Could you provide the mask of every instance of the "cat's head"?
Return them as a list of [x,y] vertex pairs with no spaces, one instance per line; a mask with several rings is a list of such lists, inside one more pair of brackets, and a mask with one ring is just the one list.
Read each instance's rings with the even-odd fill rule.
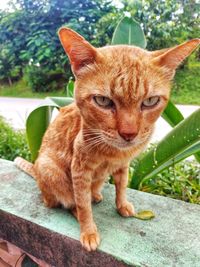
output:
[[75,98],[87,130],[86,134],[91,134],[95,144],[103,142],[120,149],[126,149],[147,142],[151,135],[154,124],[166,106],[169,98],[171,82],[177,67],[200,43],[200,39],[194,39],[173,48],[150,52],[137,47],[124,45],[108,46],[101,48],[95,48],[90,44],[80,35],[68,28],[60,28],[59,35],[62,44],[70,60],[72,66],[72,70],[76,78],[75,89]]

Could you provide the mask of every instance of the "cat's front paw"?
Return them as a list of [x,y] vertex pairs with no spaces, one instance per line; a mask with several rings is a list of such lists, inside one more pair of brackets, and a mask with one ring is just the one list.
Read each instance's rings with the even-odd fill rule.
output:
[[130,202],[126,201],[126,202],[121,205],[122,206],[117,207],[117,209],[120,215],[124,217],[130,217],[134,215],[135,214],[134,207]]
[[86,250],[90,252],[91,251],[97,250],[96,249],[100,243],[100,236],[98,232],[96,231],[93,232],[82,232],[80,237],[80,241],[82,245]]
[[92,200],[94,203],[98,203],[102,201],[103,199],[103,197],[101,193],[92,193]]

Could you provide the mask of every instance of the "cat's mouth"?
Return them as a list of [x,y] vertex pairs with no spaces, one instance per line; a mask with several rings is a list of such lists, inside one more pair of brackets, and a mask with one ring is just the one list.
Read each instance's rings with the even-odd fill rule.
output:
[[139,145],[143,144],[146,140],[146,138],[141,138],[138,136],[132,140],[131,141],[127,141],[115,133],[112,133],[101,130],[97,130],[99,131],[92,129],[89,130],[91,131],[83,132],[84,137],[87,139],[86,146],[89,149],[94,149],[95,147],[108,145],[111,147],[113,147],[120,150],[127,150],[131,148],[136,147]]
[[109,144],[108,145],[118,149],[123,150],[129,149],[133,147],[135,147],[141,144],[142,143],[144,142],[138,139],[140,138],[137,138],[137,137],[130,141],[127,141],[123,139],[119,136],[110,136],[110,135],[106,133],[105,135],[105,133],[103,134],[105,143]]
[[136,146],[140,144],[140,143],[135,140],[129,141],[114,139],[110,140],[112,139],[109,139],[105,138],[105,142],[109,145],[113,147],[118,149],[123,150],[129,149]]
[[120,150],[128,150],[135,147],[135,148],[142,145],[146,144],[149,140],[151,136],[152,132],[153,131],[145,131],[147,132],[142,132],[142,133],[137,135],[133,140],[129,141],[127,141],[123,139],[119,136],[111,136],[108,134],[103,133],[105,142],[106,143],[110,146],[116,148]]

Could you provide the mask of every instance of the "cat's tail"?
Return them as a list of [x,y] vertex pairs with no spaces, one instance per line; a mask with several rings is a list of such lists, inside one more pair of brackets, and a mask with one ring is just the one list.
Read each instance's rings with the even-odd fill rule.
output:
[[31,176],[35,179],[36,179],[35,176],[35,174],[34,165],[21,157],[16,157],[14,160],[15,165],[20,169]]

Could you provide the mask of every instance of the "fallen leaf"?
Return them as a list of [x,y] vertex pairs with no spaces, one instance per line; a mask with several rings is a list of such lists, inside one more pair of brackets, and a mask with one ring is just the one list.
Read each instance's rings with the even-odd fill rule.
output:
[[149,220],[155,217],[155,215],[152,211],[148,210],[143,210],[145,211],[140,211],[134,215],[132,216],[138,219],[145,220]]

